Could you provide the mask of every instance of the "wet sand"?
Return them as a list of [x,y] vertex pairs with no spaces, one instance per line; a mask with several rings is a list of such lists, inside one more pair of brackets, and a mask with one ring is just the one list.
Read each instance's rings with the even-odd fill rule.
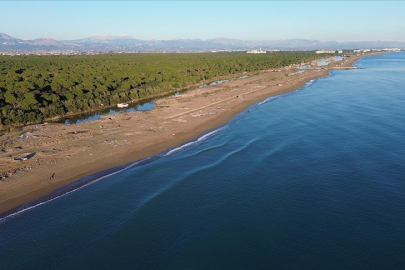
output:
[[[9,133],[0,136],[1,151],[0,156],[0,213],[4,213],[21,205],[49,194],[56,189],[67,185],[84,177],[104,170],[148,157],[196,138],[203,133],[225,124],[233,117],[248,107],[269,97],[297,89],[310,80],[327,76],[332,69],[351,69],[354,62],[367,55],[353,56],[329,64],[321,69],[308,69],[301,73],[292,67],[263,71],[256,75],[248,74],[247,78],[228,81],[222,84],[188,91],[176,96],[166,97],[156,101],[156,106],[152,111],[140,112],[128,112],[104,116],[98,120],[73,125],[55,124],[43,124],[28,126],[17,132]],[[18,160],[13,159],[29,155],[29,160]]]

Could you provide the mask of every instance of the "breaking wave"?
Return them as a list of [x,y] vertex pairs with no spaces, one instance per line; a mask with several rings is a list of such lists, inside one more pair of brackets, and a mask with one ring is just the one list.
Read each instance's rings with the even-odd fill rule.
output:
[[169,150],[164,156],[168,156],[185,149],[189,147],[207,139],[215,135],[225,129],[228,126],[224,126],[207,133],[203,135],[194,141],[189,142],[182,145],[173,149]]

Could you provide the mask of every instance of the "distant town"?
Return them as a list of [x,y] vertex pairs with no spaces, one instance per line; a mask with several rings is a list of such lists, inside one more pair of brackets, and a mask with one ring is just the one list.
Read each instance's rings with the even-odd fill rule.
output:
[[[179,51],[125,51],[121,50],[113,51],[85,51],[63,50],[6,50],[0,51],[0,56],[9,56],[32,55],[39,55],[37,56],[46,55],[96,55],[116,53],[177,53],[212,53],[235,52],[244,52],[252,54],[263,54],[268,52],[270,53],[280,51],[299,51],[297,50],[264,50],[261,49],[257,50],[212,50],[208,51],[204,50],[194,51],[189,50]],[[315,53],[318,54],[332,54],[355,53],[380,52],[395,52],[404,51],[405,49],[395,48],[386,48],[384,49],[366,49],[344,50],[316,50]]]
[[255,54],[261,54],[270,53],[278,51],[314,51],[320,54],[325,54],[360,53],[372,51],[399,51],[405,49],[405,42],[399,41],[353,41],[345,42],[312,40],[300,39],[278,40],[262,40],[258,41],[250,40],[243,40],[224,38],[216,38],[204,40],[200,39],[147,40],[142,40],[127,36],[110,36],[106,35],[98,36],[91,36],[86,38],[74,40],[57,40],[49,38],[41,38],[30,40],[20,39],[0,32],[0,55],[8,55],[12,56],[21,55],[93,55],[111,53],[206,53],[237,52]]

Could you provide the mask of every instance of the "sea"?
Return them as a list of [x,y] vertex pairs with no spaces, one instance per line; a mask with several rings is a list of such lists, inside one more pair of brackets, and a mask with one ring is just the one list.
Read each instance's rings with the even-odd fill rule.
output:
[[331,71],[330,76],[311,81],[296,91],[266,99],[248,108],[224,125],[180,146],[141,161],[137,161],[84,178],[79,185],[71,186],[44,200],[29,204],[14,213],[0,219],[0,269],[405,269],[405,52],[373,55],[361,59],[354,64],[360,69]]

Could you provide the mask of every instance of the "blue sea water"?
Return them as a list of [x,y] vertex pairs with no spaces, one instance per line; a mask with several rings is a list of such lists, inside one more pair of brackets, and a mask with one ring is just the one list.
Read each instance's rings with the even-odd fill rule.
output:
[[109,175],[26,211],[4,218],[0,222],[0,269],[404,269],[405,262],[405,53],[391,53],[363,58],[355,64],[363,69],[344,71],[333,71],[328,77],[313,81],[297,91],[266,100],[249,108],[225,125],[179,148],[173,149],[138,164],[133,164],[109,171]]

